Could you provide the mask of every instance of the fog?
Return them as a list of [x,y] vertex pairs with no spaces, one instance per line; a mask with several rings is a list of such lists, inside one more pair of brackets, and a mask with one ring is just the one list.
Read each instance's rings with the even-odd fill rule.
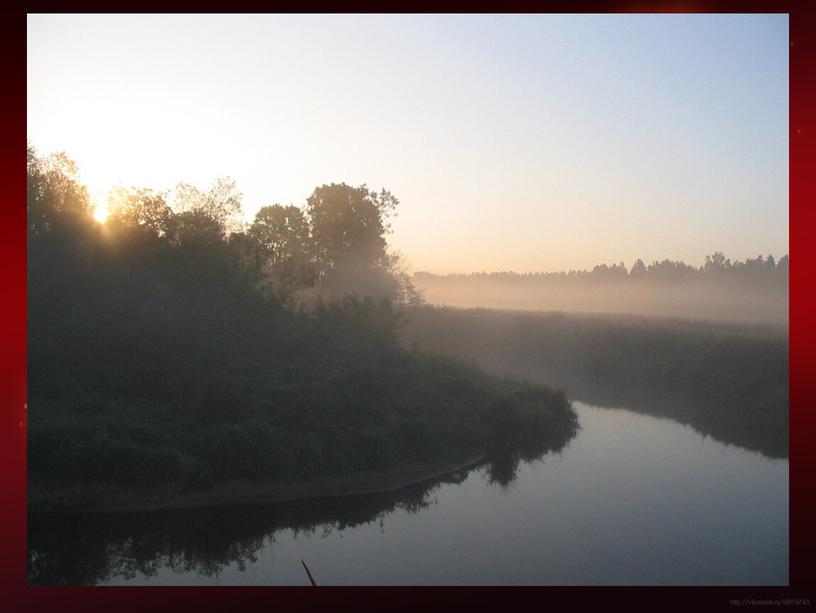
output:
[[539,311],[557,311],[581,313],[617,313],[676,318],[742,322],[767,322],[780,325],[788,325],[788,284],[786,272],[774,270],[761,278],[728,278],[728,274],[719,275],[697,272],[684,279],[634,279],[630,274],[618,279],[596,279],[593,273],[571,275],[509,275],[505,274],[453,275],[442,276],[420,273],[414,274],[413,281],[428,303],[464,308],[482,308]]

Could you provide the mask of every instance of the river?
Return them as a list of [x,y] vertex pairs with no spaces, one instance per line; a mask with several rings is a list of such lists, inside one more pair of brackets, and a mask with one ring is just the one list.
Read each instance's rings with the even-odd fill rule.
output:
[[126,585],[308,585],[300,559],[305,560],[319,585],[786,585],[788,581],[788,462],[719,442],[677,422],[620,409],[602,408],[575,402],[581,429],[563,450],[530,461],[474,467],[430,483],[413,486],[396,493],[268,506],[136,514],[68,514],[30,517],[30,581],[36,584],[76,583]]

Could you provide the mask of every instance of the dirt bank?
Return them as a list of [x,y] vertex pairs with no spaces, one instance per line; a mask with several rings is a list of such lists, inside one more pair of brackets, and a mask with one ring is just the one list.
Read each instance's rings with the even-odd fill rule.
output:
[[418,483],[443,476],[448,473],[478,464],[485,459],[480,454],[465,457],[436,462],[415,462],[383,471],[363,471],[336,478],[295,482],[239,480],[219,483],[207,489],[190,490],[181,484],[170,484],[139,489],[115,485],[94,483],[43,483],[34,478],[29,479],[28,497],[29,512],[71,511],[98,512],[137,512],[167,509],[182,509],[281,502],[305,499],[375,493],[393,491]]

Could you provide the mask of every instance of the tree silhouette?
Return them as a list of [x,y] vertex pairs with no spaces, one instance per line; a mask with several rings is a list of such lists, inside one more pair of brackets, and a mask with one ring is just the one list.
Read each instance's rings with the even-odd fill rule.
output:
[[54,228],[55,225],[90,225],[90,204],[87,189],[79,183],[77,165],[64,153],[57,153],[44,157],[38,157],[35,148],[29,144],[27,148],[27,215],[29,234],[40,234]]
[[629,273],[630,277],[641,277],[647,273],[647,269],[642,259],[638,259],[633,265]]
[[318,276],[322,278],[344,263],[352,260],[367,268],[381,267],[386,261],[386,249],[384,215],[396,201],[392,198],[379,198],[371,194],[365,186],[355,187],[335,183],[317,188],[307,200],[307,210],[310,220],[312,237],[314,244]]
[[166,194],[149,189],[129,188],[119,187],[111,191],[108,199],[111,219],[130,226],[142,226],[160,236],[166,235],[172,221],[173,213],[166,201]]
[[300,208],[293,206],[283,206],[277,204],[263,207],[259,210],[248,232],[249,236],[256,241],[262,253],[262,257],[268,268],[267,276],[276,293],[282,300],[286,300],[291,293],[301,287],[311,286],[315,277],[315,270],[312,258],[308,222]]
[[241,204],[242,196],[235,180],[228,177],[217,178],[205,192],[190,184],[185,182],[178,183],[172,193],[173,208],[177,213],[194,212],[200,212],[220,223],[229,232],[242,230]]
[[206,211],[201,209],[187,211],[175,215],[169,220],[167,233],[172,245],[190,247],[190,246],[213,247],[222,243],[225,237],[226,231],[225,227],[219,219],[212,216]]

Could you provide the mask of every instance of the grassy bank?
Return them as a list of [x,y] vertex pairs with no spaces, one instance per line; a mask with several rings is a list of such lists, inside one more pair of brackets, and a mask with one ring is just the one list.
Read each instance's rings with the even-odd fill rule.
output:
[[621,316],[449,309],[426,306],[412,310],[402,331],[404,343],[429,351],[469,360],[495,373],[543,382],[565,389],[571,398],[604,406],[616,406],[675,419],[719,440],[776,457],[787,457],[788,401],[788,335],[785,327]]
[[575,431],[575,417],[563,393],[490,375],[447,358],[397,350],[377,364],[351,366],[305,382],[282,376],[234,381],[226,377],[199,402],[188,405],[78,392],[73,400],[33,396],[29,421],[29,468],[35,480],[132,483],[140,486],[181,480],[194,488],[232,478],[273,479],[301,479],[343,475],[356,471],[392,467],[404,462],[454,457],[471,453],[497,454],[533,447],[560,447]]

